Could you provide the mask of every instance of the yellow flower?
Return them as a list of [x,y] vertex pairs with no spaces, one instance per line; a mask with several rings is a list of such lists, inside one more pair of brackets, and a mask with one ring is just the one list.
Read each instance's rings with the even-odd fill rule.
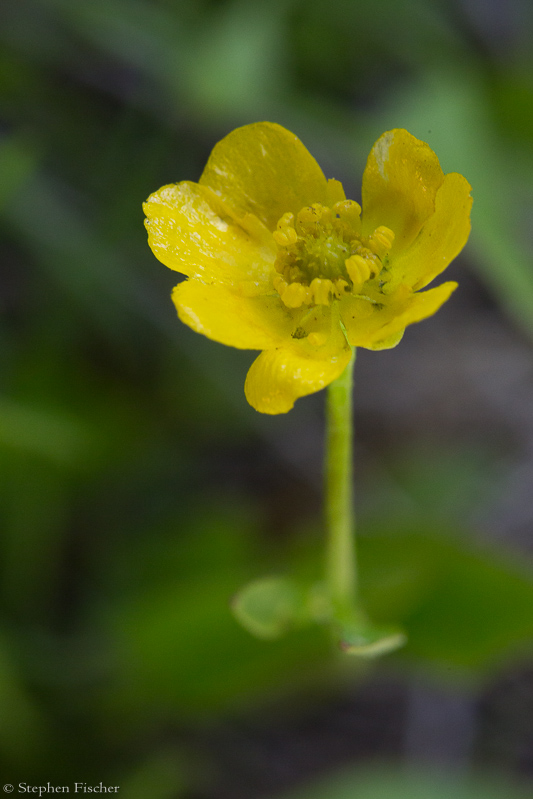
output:
[[465,245],[470,231],[470,185],[457,173],[444,174],[431,148],[400,128],[382,134],[372,149],[363,175],[362,206],[346,198],[340,181],[326,179],[318,164],[295,135],[274,123],[257,123],[238,128],[216,145],[198,183],[188,182],[168,185],[151,195],[144,206],[150,247],[160,261],[189,278],[177,285],[172,294],[180,319],[196,331],[231,347],[263,350],[249,370],[245,386],[247,401],[260,412],[275,414],[290,411],[296,399],[324,388],[341,374],[350,359],[352,346],[374,349],[392,348],[400,341],[406,326],[433,315],[458,285],[451,281],[424,292],[419,291],[440,274]]

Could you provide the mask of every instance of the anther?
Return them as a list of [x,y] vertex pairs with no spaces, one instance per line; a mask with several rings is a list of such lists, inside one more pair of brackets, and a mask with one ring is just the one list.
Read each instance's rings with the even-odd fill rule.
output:
[[304,235],[310,235],[317,236],[319,232],[320,221],[321,219],[320,207],[317,203],[313,205],[305,207],[300,210],[298,214],[296,223],[300,232]]
[[310,288],[312,292],[314,301],[317,304],[326,305],[330,305],[330,294],[333,290],[333,284],[330,279],[315,278],[310,284]]
[[293,244],[295,244],[298,239],[297,233],[294,228],[290,227],[279,229],[273,232],[273,237],[275,241],[279,246],[283,247],[287,247]]
[[355,286],[359,286],[366,282],[371,276],[372,272],[370,260],[359,255],[351,255],[345,262],[346,269],[350,278]]
[[394,232],[385,226],[380,226],[374,230],[374,232],[369,236],[368,241],[369,248],[380,258],[384,256],[391,249],[395,236]]
[[320,222],[322,226],[326,227],[331,226],[333,219],[333,212],[329,207],[318,204],[314,204],[313,206],[316,210],[319,216]]
[[361,206],[356,202],[352,200],[345,200],[336,203],[333,207],[333,212],[338,215],[340,219],[352,224],[358,222],[361,214]]
[[341,299],[345,293],[345,289],[349,287],[349,283],[342,278],[338,278],[334,283],[334,295],[336,299]]
[[308,289],[300,283],[290,283],[281,295],[281,299],[286,306],[290,308],[296,308],[301,306],[306,300],[308,296]]
[[294,220],[295,218],[293,212],[285,212],[279,220],[277,224],[278,229],[289,227],[294,227]]
[[282,247],[287,247],[296,243],[298,237],[294,227],[294,214],[290,212],[286,212],[279,220],[277,224],[277,228],[273,233],[273,237],[277,244]]

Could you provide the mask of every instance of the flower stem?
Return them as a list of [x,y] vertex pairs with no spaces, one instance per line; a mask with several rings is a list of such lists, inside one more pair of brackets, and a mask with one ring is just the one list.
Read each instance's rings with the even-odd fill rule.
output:
[[327,540],[327,585],[334,615],[338,617],[353,618],[357,613],[357,569],[355,545],[355,523],[352,490],[352,401],[353,373],[356,351],[353,347],[353,356],[343,373],[328,387],[326,407],[326,473],[325,477]]

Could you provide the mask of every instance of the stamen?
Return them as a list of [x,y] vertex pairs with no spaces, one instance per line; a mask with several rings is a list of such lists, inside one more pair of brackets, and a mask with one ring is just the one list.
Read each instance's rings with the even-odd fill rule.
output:
[[342,220],[352,224],[358,223],[361,213],[361,206],[356,202],[352,200],[346,200],[335,203],[333,207],[333,212]]
[[327,279],[315,278],[310,285],[315,304],[330,305],[330,294],[333,290],[333,284],[331,280]]
[[299,212],[296,219],[296,228],[299,233],[303,235],[310,235],[316,237],[318,237],[321,231],[321,227],[322,211],[323,207],[318,204],[312,204],[314,205],[302,208]]
[[277,223],[278,228],[294,227],[294,220],[295,218],[293,212],[285,212]]
[[[356,202],[344,199],[335,203],[332,208],[316,203],[301,209],[296,216],[289,211],[279,219],[273,237],[279,248],[274,264],[273,285],[287,308],[295,309],[305,305],[317,305],[328,306],[335,300],[342,300],[346,293],[375,295],[375,303],[390,291],[388,285],[390,276],[381,259],[391,249],[395,234],[385,226],[378,226],[368,238],[361,235],[361,206]],[[377,275],[381,275],[379,286],[372,282]]]
[[281,299],[286,306],[290,308],[299,308],[308,298],[309,289],[300,283],[290,283],[281,295]]
[[349,283],[345,280],[339,277],[334,283],[334,295],[336,299],[341,299],[345,293],[345,289],[349,287]]
[[379,259],[374,252],[360,243],[356,241],[351,243],[354,248],[354,254],[363,257],[367,261],[373,277],[381,271],[382,265]]
[[368,243],[369,248],[379,257],[382,258],[391,249],[395,236],[394,232],[385,226],[380,226],[374,230],[374,232],[369,236]]
[[287,247],[293,244],[295,244],[298,238],[297,234],[294,228],[294,214],[290,212],[286,212],[280,219],[277,224],[277,230],[272,233],[273,237],[277,244],[282,247]]
[[319,214],[321,226],[326,229],[331,229],[331,225],[333,221],[333,212],[329,207],[320,205],[321,204],[315,204],[314,206]]
[[367,281],[371,277],[372,273],[371,263],[368,259],[356,254],[345,260],[345,264],[348,274],[354,285],[358,287]]
[[274,239],[279,246],[283,247],[287,247],[293,244],[295,244],[298,238],[296,231],[293,227],[286,227],[286,228],[275,230],[272,235]]

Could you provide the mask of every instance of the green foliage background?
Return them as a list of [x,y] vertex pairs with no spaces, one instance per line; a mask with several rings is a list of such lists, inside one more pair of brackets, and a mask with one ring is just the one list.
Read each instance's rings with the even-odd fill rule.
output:
[[[119,785],[125,799],[241,796],[237,782],[229,795],[217,786],[216,766],[197,741],[208,728],[244,713],[257,718],[273,700],[309,702],[367,681],[374,670],[340,660],[323,630],[304,630],[272,644],[255,640],[238,627],[227,608],[232,595],[249,579],[278,571],[317,575],[320,568],[320,451],[322,396],[301,400],[288,417],[264,419],[247,406],[241,389],[252,353],[235,352],[203,339],[178,323],[169,296],[175,277],[154,259],[146,244],[140,203],[163,183],[198,178],[213,144],[237,125],[264,119],[279,122],[298,134],[329,175],[342,179],[355,200],[367,152],[383,130],[403,126],[435,148],[445,171],[461,171],[474,187],[473,233],[467,250],[454,268],[466,297],[389,353],[362,355],[356,391],[363,593],[375,620],[400,623],[410,636],[405,650],[387,661],[387,668],[409,681],[420,672],[474,694],[510,663],[530,659],[533,628],[533,577],[529,521],[514,540],[489,519],[495,496],[505,497],[513,467],[527,460],[533,427],[530,379],[514,385],[503,362],[515,357],[530,377],[533,308],[532,225],[533,197],[533,12],[529,5],[431,0],[275,0],[267,4],[248,0],[7,0],[0,8],[0,205],[1,251],[0,404],[0,775],[8,783],[73,785],[77,781]],[[452,410],[420,417],[402,407],[402,379],[417,387],[459,358],[491,394],[495,373],[502,365],[498,423],[469,390],[456,384]],[[441,783],[425,777],[364,772],[303,791],[310,798],[445,796]],[[530,521],[527,491],[513,509]],[[461,349],[469,323],[480,331]],[[475,784],[464,797],[489,796]]]

